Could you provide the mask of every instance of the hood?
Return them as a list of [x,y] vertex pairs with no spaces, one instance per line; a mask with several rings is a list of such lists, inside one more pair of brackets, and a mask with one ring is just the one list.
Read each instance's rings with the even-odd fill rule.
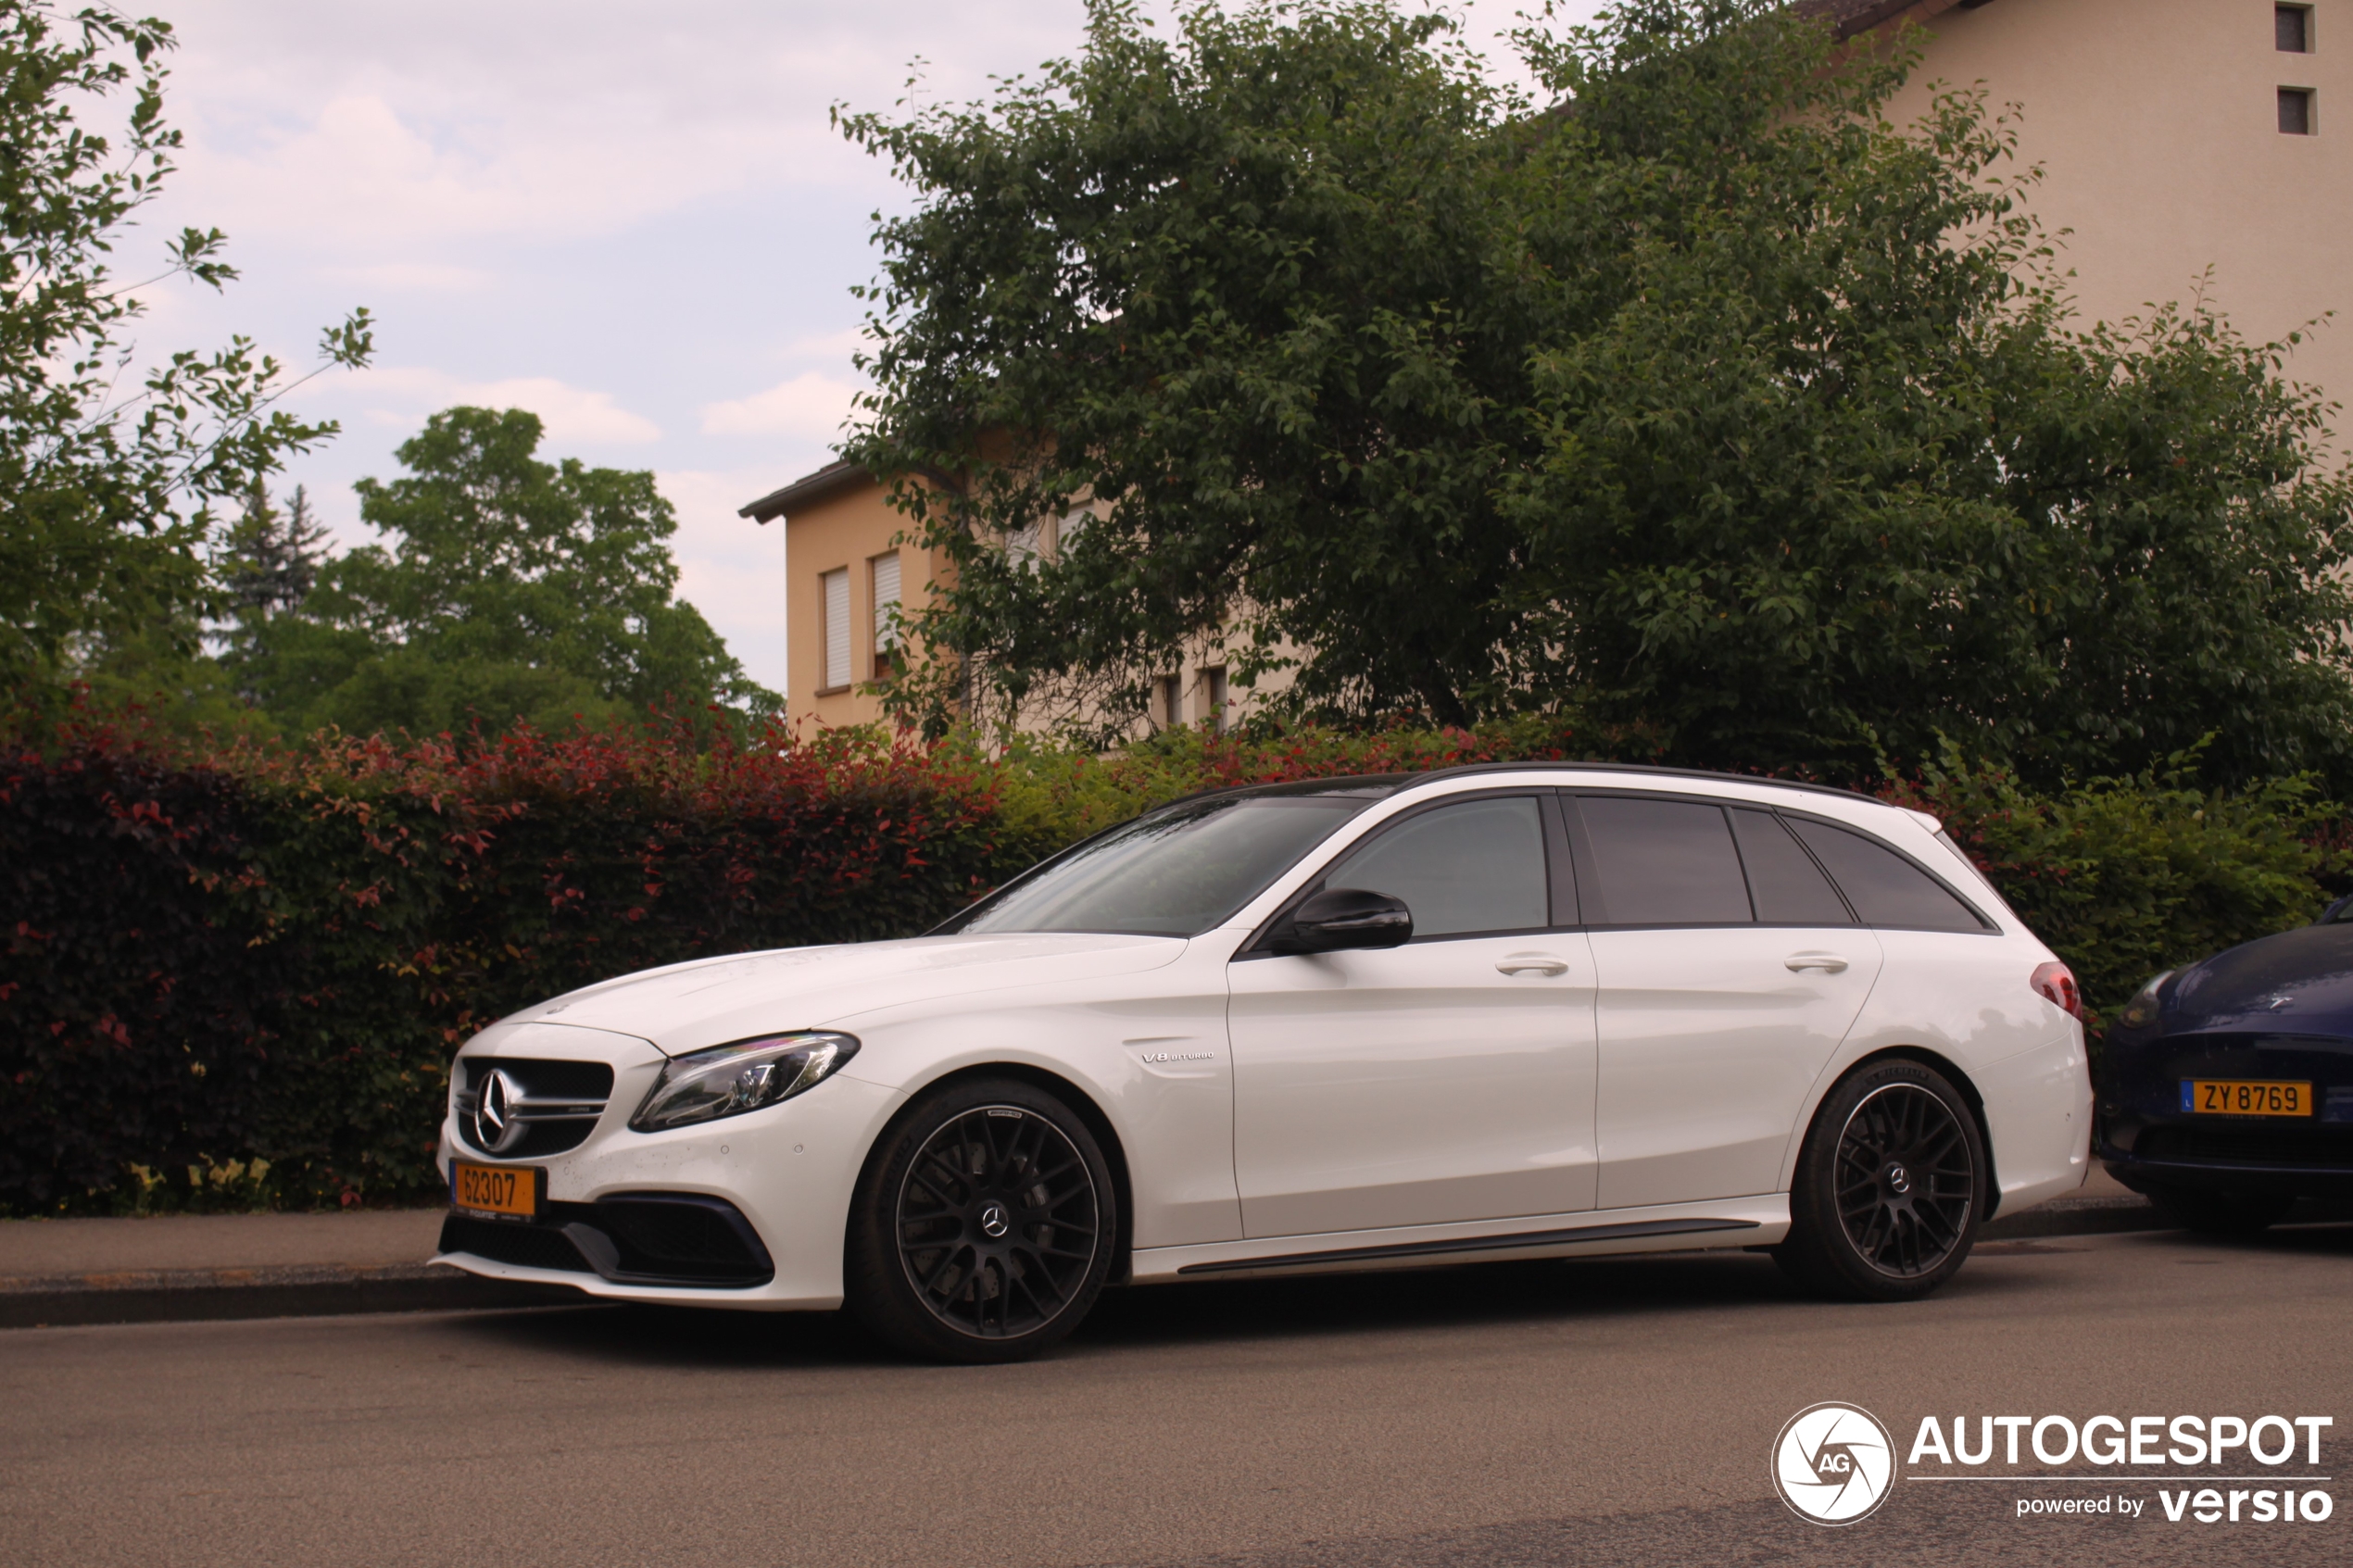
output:
[[597,1028],[643,1038],[672,1056],[773,1031],[826,1027],[873,1010],[1013,987],[1155,969],[1173,961],[1188,946],[1183,938],[1148,935],[1051,933],[956,935],[762,951],[711,959],[632,974],[585,988],[512,1014],[506,1023],[546,1022]]
[[2187,969],[2172,981],[2163,997],[2161,1020],[2167,1033],[2229,1029],[2270,1032],[2353,1035],[2353,923],[2302,927],[2236,947]]

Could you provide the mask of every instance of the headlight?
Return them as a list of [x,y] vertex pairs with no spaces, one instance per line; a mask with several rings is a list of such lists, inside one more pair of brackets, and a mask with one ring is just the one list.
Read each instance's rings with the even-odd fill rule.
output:
[[828,1033],[799,1033],[755,1038],[672,1059],[628,1124],[635,1131],[657,1131],[735,1115],[773,1105],[816,1085],[855,1055],[860,1043],[849,1035]]
[[2135,994],[2120,1011],[2118,1020],[2120,1027],[2135,1030],[2146,1027],[2157,1021],[2160,1010],[2158,995],[2160,988],[2174,971],[2160,972]]

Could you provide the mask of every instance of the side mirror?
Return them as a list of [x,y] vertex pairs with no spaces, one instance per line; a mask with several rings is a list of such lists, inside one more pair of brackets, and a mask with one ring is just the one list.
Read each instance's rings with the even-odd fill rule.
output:
[[1362,948],[1390,948],[1411,939],[1414,928],[1410,911],[1403,900],[1388,895],[1363,889],[1329,889],[1315,895],[1301,905],[1270,946],[1280,954],[1304,954]]

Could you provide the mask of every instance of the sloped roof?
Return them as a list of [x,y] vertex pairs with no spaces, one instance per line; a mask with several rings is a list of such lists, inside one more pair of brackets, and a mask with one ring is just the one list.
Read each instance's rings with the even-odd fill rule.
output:
[[1797,0],[1794,8],[1798,14],[1810,17],[1825,17],[1831,20],[1837,38],[1847,40],[1906,16],[1915,21],[1923,21],[1957,6],[1972,9],[1991,0]]
[[835,461],[739,508],[738,515],[763,523],[870,478],[867,470],[862,465],[845,459]]

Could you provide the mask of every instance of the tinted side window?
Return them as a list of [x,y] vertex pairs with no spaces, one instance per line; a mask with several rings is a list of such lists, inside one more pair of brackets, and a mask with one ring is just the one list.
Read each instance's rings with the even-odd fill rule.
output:
[[1747,922],[1754,918],[1738,856],[1721,807],[1706,803],[1583,796],[1576,802],[1585,824],[1603,907],[1597,919],[1615,926]]
[[1845,926],[1855,922],[1835,890],[1779,818],[1769,811],[1734,808],[1730,812],[1758,921],[1770,923]]
[[1794,819],[1790,825],[1821,860],[1865,923],[1877,926],[1966,932],[1986,930],[1982,922],[1956,897],[1906,859],[1857,833],[1818,822]]
[[1403,899],[1411,911],[1416,936],[1538,929],[1548,925],[1549,886],[1539,803],[1531,797],[1505,797],[1470,801],[1428,810],[1390,827],[1343,860],[1326,880],[1326,887],[1375,890]]

